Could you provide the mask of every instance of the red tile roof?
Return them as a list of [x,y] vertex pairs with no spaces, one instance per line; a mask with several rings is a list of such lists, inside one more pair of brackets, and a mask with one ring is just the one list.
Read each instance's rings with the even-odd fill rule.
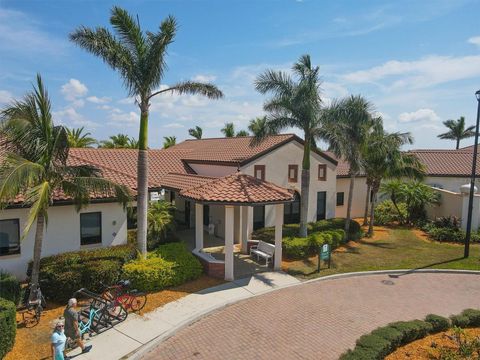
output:
[[264,181],[242,173],[238,172],[237,173],[213,180],[202,185],[181,191],[180,194],[183,197],[206,203],[237,204],[259,204],[285,202],[292,201],[294,196],[293,192],[269,182]]
[[[473,150],[442,150],[426,149],[424,150],[411,150],[409,153],[415,154],[422,162],[426,167],[426,172],[428,176],[454,176],[465,177],[471,175],[471,171],[473,156]],[[477,175],[480,175],[480,156],[477,160]]]
[[191,174],[171,173],[162,177],[161,183],[162,187],[177,191],[185,190],[194,187],[205,184],[218,178],[207,176],[197,175]]

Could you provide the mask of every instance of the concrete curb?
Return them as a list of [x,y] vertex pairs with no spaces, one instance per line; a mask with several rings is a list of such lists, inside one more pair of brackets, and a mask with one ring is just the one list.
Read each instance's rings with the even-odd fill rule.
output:
[[256,294],[252,294],[251,297],[230,301],[224,304],[214,307],[190,317],[176,326],[124,356],[120,359],[137,360],[157,345],[171,337],[184,328],[189,326],[213,313],[220,311],[229,306],[242,301],[246,301],[254,297],[261,296],[271,292],[296,286],[322,281],[328,281],[346,278],[377,275],[394,275],[401,276],[419,273],[455,274],[480,275],[480,271],[470,270],[440,269],[400,269],[398,270],[382,270],[346,273],[327,276],[313,279],[298,283],[278,287]]

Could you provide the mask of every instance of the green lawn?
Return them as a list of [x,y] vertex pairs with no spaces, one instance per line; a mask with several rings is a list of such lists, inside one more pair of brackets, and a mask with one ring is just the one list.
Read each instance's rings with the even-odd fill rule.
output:
[[432,242],[418,237],[411,229],[378,229],[374,239],[362,239],[353,246],[347,247],[344,252],[337,251],[332,254],[332,261],[330,270],[322,261],[322,269],[318,275],[317,271],[317,261],[316,257],[301,261],[284,262],[289,273],[304,279],[349,272],[391,269],[407,269],[424,268],[480,270],[480,245],[476,244],[471,246],[469,259],[463,259],[463,245]]

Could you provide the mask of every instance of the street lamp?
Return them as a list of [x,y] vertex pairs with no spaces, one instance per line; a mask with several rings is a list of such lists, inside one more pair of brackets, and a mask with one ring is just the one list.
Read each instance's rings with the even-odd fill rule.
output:
[[469,250],[471,235],[472,216],[473,206],[473,201],[475,184],[476,172],[477,155],[478,143],[479,132],[480,112],[480,89],[475,94],[477,101],[477,115],[474,146],[473,155],[472,169],[470,185],[467,222],[464,253],[464,258],[469,258]]

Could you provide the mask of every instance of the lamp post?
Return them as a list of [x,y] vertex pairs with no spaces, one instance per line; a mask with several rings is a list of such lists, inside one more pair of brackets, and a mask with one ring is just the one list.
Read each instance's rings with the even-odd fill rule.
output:
[[469,251],[471,235],[472,216],[473,208],[473,201],[475,184],[476,172],[477,155],[478,143],[479,132],[480,112],[480,89],[475,94],[477,101],[477,115],[474,146],[472,168],[471,179],[470,183],[469,196],[468,210],[465,243],[464,254],[464,258],[469,258]]

